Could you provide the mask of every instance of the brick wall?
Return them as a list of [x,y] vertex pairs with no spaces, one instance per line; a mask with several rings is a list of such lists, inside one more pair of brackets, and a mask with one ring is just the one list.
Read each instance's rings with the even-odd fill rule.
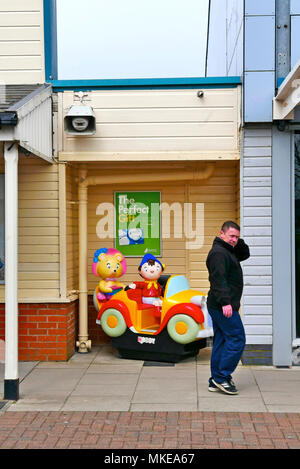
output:
[[[41,304],[30,303],[26,304],[19,304],[19,361],[67,361],[76,351],[75,345],[78,338],[78,300],[69,303]],[[89,295],[88,308],[88,321],[89,337],[93,345],[105,344],[110,342],[110,338],[105,334],[100,326],[96,324],[97,313],[93,304],[93,297]],[[5,340],[5,305],[0,303],[0,341]]]
[[241,360],[244,365],[265,365],[270,366],[273,364],[272,351],[272,345],[264,344],[266,345],[260,344],[249,344],[245,346],[245,348]]
[[[63,361],[67,360],[74,354],[77,335],[78,302],[74,301],[66,304],[37,304],[33,303],[23,304],[19,304],[19,361]],[[0,340],[5,340],[5,305],[0,303]]]

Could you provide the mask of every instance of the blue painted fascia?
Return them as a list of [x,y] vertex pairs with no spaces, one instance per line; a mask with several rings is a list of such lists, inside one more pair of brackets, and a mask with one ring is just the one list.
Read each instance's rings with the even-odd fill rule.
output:
[[56,0],[43,0],[44,20],[44,41],[45,63],[45,76],[46,82],[57,79],[57,33],[56,10]]
[[117,79],[95,80],[49,80],[53,87],[53,91],[74,90],[85,90],[100,89],[115,88],[124,89],[128,88],[132,89],[143,88],[174,88],[223,87],[223,88],[234,87],[241,84],[241,77],[237,76],[233,76],[231,77],[197,77],[193,78],[189,77],[179,78],[166,78],[132,79]]

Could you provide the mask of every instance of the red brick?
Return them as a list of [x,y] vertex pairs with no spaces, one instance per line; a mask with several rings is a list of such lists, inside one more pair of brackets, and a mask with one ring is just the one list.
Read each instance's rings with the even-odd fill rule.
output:
[[37,340],[37,336],[19,335],[19,344],[23,343],[26,344],[24,343],[36,342]]
[[28,328],[34,329],[37,328],[37,323],[31,322],[33,323],[31,323],[24,321],[20,323],[19,326],[22,327],[29,329]]
[[53,322],[57,322],[61,323],[62,322],[66,323],[66,317],[64,316],[60,316],[54,315],[56,316],[49,316],[48,319],[49,323]]
[[[52,360],[67,360],[75,351],[75,345],[76,337],[78,308],[77,301],[68,304],[42,303],[25,303],[19,304],[19,361],[27,360],[32,361],[39,360],[43,361]],[[5,339],[5,318],[4,316],[5,306],[2,302],[0,305],[0,339]]]
[[43,329],[54,329],[58,326],[54,323],[47,323],[49,322],[45,323],[39,322],[37,325],[38,328]]
[[36,322],[34,323],[41,322],[47,322],[47,316],[45,315],[27,315],[26,318],[27,321],[31,323],[32,322]]
[[65,336],[60,335],[58,336],[57,337],[57,342],[59,343],[63,343],[67,342],[68,338]]
[[29,328],[28,333],[34,335],[43,334],[47,334],[47,330],[40,329],[36,328],[37,329],[30,329]]
[[45,335],[43,336],[37,336],[37,341],[40,343],[55,343],[56,345],[56,340],[55,336],[49,336]]
[[[26,308],[28,309],[24,310],[24,313],[27,315],[32,315],[30,314],[34,315],[38,314],[38,312],[36,308]],[[21,307],[21,311],[23,310]],[[19,311],[20,313],[20,310]]]
[[64,328],[58,328],[54,329],[49,329],[48,331],[48,335],[65,335],[66,333],[66,329]]

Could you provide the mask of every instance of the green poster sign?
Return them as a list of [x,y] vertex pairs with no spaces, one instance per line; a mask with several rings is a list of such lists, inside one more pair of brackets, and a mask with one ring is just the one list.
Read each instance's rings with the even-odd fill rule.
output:
[[126,256],[133,256],[137,257],[142,256],[148,252],[156,256],[161,256],[161,216],[160,207],[161,199],[160,192],[150,191],[141,191],[129,192],[123,191],[121,192],[115,192],[115,202],[116,216],[115,225],[116,229],[115,238],[115,248],[119,250]]

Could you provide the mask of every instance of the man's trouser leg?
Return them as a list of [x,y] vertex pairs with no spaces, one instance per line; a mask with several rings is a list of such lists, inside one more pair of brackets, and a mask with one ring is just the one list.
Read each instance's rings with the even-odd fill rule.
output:
[[212,377],[216,382],[220,383],[231,379],[231,375],[237,366],[241,357],[245,344],[245,331],[238,311],[234,311],[230,318],[225,317],[221,310],[214,310],[208,309],[213,321],[214,333],[214,339],[211,360],[211,369]]

